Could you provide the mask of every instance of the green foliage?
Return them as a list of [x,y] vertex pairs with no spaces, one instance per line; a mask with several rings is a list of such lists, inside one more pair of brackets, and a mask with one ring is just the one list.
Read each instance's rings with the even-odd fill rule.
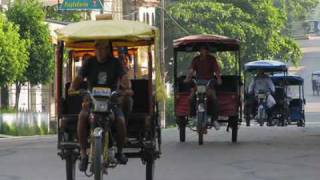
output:
[[173,97],[169,97],[171,98],[167,98],[166,103],[166,113],[165,111],[166,117],[166,127],[168,128],[177,126],[176,125],[176,121],[174,111],[174,102]]
[[286,26],[282,33],[284,33],[288,35],[291,35],[293,30],[292,27],[293,22],[306,20],[314,8],[318,5],[320,1],[318,0],[274,0],[274,5],[281,10],[282,13],[287,17],[286,22]]
[[21,38],[28,42],[29,62],[28,66],[23,75],[17,80],[22,83],[29,82],[33,85],[41,83],[46,83],[51,79],[53,72],[53,48],[51,44],[51,40],[50,33],[48,27],[44,22],[45,18],[45,14],[42,9],[41,4],[36,0],[27,0],[23,1],[15,1],[14,5],[6,12],[8,19],[14,23],[19,26],[19,31]]
[[0,109],[0,113],[16,113],[17,111],[15,108],[11,107],[1,107]]
[[26,124],[16,124],[18,123],[9,124],[4,122],[0,125],[2,126],[1,129],[0,133],[3,134],[15,136],[25,136],[40,135],[44,135],[48,134],[48,128],[47,124],[43,123],[39,126],[36,124],[32,125]]
[[82,15],[83,13],[79,11],[58,11],[58,6],[56,5],[48,7],[45,9],[46,19],[47,19],[59,21],[66,22],[78,22],[83,19]]
[[[257,1],[245,0],[212,0],[208,1],[200,0],[182,0],[174,3],[168,8],[171,15],[187,30],[192,34],[215,34],[224,35],[241,40],[241,55],[242,63],[260,59],[281,59],[297,65],[302,55],[298,46],[294,40],[282,33],[285,28],[287,17],[280,9],[274,6],[274,0]],[[166,23],[167,27],[172,27],[168,33],[171,39],[166,39],[167,43],[168,49],[172,49],[172,40],[182,36],[187,35],[173,23],[171,19],[166,19]],[[236,66],[230,64],[234,64],[235,59],[229,55],[217,55],[221,61],[220,64],[224,67],[223,71],[228,72]],[[168,51],[169,54],[173,52]]]
[[19,32],[18,34],[19,29],[5,18],[3,14],[0,14],[0,86],[12,84],[25,70],[28,64],[27,57],[28,59],[28,53],[26,49],[26,41],[20,39]]

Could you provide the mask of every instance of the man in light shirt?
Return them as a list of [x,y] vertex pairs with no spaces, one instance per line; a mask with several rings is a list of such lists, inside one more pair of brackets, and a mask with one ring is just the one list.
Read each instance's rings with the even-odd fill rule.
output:
[[258,104],[256,102],[255,95],[256,95],[261,91],[262,91],[268,94],[267,100],[268,114],[272,113],[271,112],[272,107],[276,104],[274,97],[271,95],[275,93],[275,86],[271,79],[264,71],[260,70],[257,74],[256,76],[251,82],[248,89],[248,93],[252,96],[248,98],[247,105],[247,106],[250,110],[250,112],[254,112],[254,104]]

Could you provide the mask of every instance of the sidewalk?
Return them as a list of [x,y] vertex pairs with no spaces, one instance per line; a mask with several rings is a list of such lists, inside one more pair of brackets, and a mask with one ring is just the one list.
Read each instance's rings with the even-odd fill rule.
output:
[[0,142],[11,141],[21,140],[25,140],[42,139],[47,139],[56,138],[57,136],[56,134],[48,135],[41,135],[25,136],[14,136],[2,134],[0,134]]

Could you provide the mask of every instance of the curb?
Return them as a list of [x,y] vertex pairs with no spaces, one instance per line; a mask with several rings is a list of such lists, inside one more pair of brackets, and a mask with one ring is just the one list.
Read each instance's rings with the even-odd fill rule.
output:
[[53,138],[57,136],[56,134],[50,135],[42,135],[26,136],[12,136],[8,135],[0,134],[0,142],[7,141],[23,140],[29,140],[40,139],[44,139]]

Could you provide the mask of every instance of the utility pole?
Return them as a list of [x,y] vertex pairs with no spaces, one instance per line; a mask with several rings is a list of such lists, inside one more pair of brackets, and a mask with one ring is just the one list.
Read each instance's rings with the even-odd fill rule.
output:
[[[161,40],[160,51],[160,67],[162,80],[165,81],[165,75],[164,71],[165,67],[165,40],[164,36],[165,32],[164,17],[165,4],[165,0],[161,0],[161,14],[160,21],[161,25],[160,29],[161,33],[160,36]],[[162,107],[161,110],[162,119],[163,121],[161,123],[163,127],[166,127],[166,103],[164,100],[163,103],[161,106]]]
[[101,2],[102,8],[100,12],[100,14],[104,14],[104,0],[100,0]]

